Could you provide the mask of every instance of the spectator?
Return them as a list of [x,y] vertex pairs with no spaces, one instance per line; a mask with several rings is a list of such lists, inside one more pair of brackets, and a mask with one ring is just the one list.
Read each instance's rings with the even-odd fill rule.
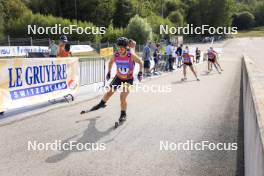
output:
[[182,49],[183,45],[181,44],[177,49],[176,51],[178,59],[177,68],[180,68],[182,65]]
[[134,39],[129,39],[128,47],[129,47],[131,53],[134,54],[135,54],[136,41],[132,40]]
[[[172,49],[172,64],[173,66],[176,62],[177,54],[176,53],[177,49],[176,44],[173,44]],[[173,70],[174,70],[174,69],[173,68]]]
[[67,57],[71,56],[70,48],[70,44],[69,44],[66,36],[64,35],[63,34],[60,38],[59,48],[58,55],[56,56],[61,57]]
[[142,58],[144,62],[144,75],[149,76],[151,76],[150,69],[151,52],[151,47],[150,49],[151,43],[150,41],[145,47],[144,46]]
[[71,46],[69,43],[66,43],[65,46],[65,51],[69,54],[67,55],[72,57],[72,54],[70,50]]
[[166,70],[173,71],[173,63],[172,54],[173,50],[171,42],[168,42],[168,44],[166,48],[166,64],[167,62],[166,66]]
[[197,46],[196,51],[196,63],[199,63],[200,62],[201,52]]
[[49,52],[50,50],[49,55],[51,57],[56,57],[57,55],[57,45],[56,45],[54,40],[52,40],[49,46]]
[[153,71],[154,69],[154,74],[159,74],[158,71],[158,65],[161,54],[160,56],[160,44],[158,43],[157,42],[155,50],[153,54],[154,60],[154,66]]
[[188,54],[190,54],[189,51],[189,47],[187,46],[186,45],[185,50]]

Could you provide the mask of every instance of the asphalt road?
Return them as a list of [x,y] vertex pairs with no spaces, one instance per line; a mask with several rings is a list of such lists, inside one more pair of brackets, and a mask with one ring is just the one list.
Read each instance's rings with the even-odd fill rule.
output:
[[231,50],[235,51],[235,50],[245,54],[257,64],[260,68],[264,69],[264,56],[263,58],[264,50],[264,37],[260,37],[262,38],[246,38],[236,39],[228,41],[226,46],[230,48],[234,48]]
[[[65,108],[60,108],[0,127],[0,175],[9,176],[105,176],[138,176],[226,176],[243,175],[243,129],[241,125],[240,110],[241,49],[246,46],[243,38],[241,43],[235,40],[224,42],[215,45],[224,48],[224,53],[220,61],[225,71],[220,75],[214,72],[209,75],[205,74],[206,64],[197,66],[201,81],[197,83],[189,70],[187,82],[180,82],[181,72],[174,72],[156,79],[146,81],[141,85],[148,86],[168,86],[172,91],[164,93],[139,92],[130,94],[128,98],[128,121],[117,129],[113,129],[114,122],[119,118],[119,94],[114,95],[105,109],[83,115],[79,114],[81,110],[91,107],[98,102],[99,98]],[[195,142],[207,141],[214,143],[238,143],[238,151],[222,151],[214,150],[194,151],[160,150],[160,142],[179,143],[186,143],[189,139]],[[105,150],[96,150],[90,151],[74,149],[70,151],[36,151],[28,150],[28,141],[46,143],[54,142],[56,140],[61,140],[65,143],[75,141],[82,144],[93,143],[98,145],[103,143]],[[245,42],[251,42],[248,38]]]

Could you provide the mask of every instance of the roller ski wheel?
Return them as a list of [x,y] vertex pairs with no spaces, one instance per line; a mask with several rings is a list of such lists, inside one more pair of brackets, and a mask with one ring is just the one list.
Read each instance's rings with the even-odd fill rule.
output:
[[118,121],[117,123],[116,121],[114,126],[116,129],[119,125]]
[[79,113],[82,115],[86,113],[90,112],[90,110],[84,110]]
[[161,74],[157,72],[154,72],[153,75],[156,76],[157,76]]
[[126,120],[126,116],[122,117],[121,116],[118,122],[115,122],[115,123],[114,127],[117,128],[123,124]]
[[211,69],[207,71],[207,74],[209,74],[213,71]]
[[71,103],[69,102],[74,101],[74,96],[70,94],[66,95],[65,94],[64,98],[67,103]]

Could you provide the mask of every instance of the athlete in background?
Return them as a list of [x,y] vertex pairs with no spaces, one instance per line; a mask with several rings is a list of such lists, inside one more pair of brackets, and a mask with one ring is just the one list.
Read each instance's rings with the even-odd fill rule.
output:
[[154,61],[153,74],[156,75],[161,74],[158,72],[158,68],[159,62],[161,56],[160,49],[160,44],[158,43],[156,43],[156,47],[153,54]]
[[183,45],[181,44],[177,49],[176,51],[178,63],[177,61],[177,68],[180,68],[182,65],[182,57]]
[[[220,65],[218,61],[217,60],[217,55],[218,53],[214,50],[213,49],[211,46],[210,49],[209,49],[207,54],[208,56],[208,72],[209,74],[212,70],[212,65],[214,65],[214,66],[218,72],[220,75],[222,70],[223,72],[223,70]],[[218,68],[219,66],[220,70]]]
[[197,75],[196,71],[194,69],[192,61],[192,58],[194,58],[194,56],[189,54],[188,51],[184,50],[182,54],[183,62],[183,72],[184,78],[182,78],[182,82],[183,81],[187,80],[186,71],[188,65],[189,67],[193,73],[196,78],[197,81],[201,81],[200,80]]

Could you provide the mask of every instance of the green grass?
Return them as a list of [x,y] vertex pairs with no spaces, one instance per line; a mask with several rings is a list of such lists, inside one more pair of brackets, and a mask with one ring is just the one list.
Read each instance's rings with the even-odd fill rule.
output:
[[234,37],[263,37],[264,35],[264,26],[260,26],[262,27],[256,27],[249,30],[241,31],[237,32],[239,33],[232,36]]

